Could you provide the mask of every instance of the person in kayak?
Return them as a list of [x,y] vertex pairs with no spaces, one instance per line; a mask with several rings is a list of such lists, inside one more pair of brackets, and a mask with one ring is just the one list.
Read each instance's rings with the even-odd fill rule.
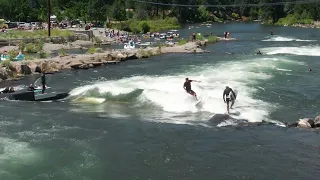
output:
[[191,89],[191,82],[199,82],[201,81],[194,80],[190,80],[187,78],[186,77],[183,87],[186,91],[188,93],[195,97],[196,101],[197,99],[198,101],[196,93]]
[[232,89],[227,86],[226,87],[223,93],[223,99],[226,104],[227,102],[227,111],[229,115],[229,103],[231,100],[231,105],[230,107],[231,109],[234,104],[236,98],[236,94],[235,93]]

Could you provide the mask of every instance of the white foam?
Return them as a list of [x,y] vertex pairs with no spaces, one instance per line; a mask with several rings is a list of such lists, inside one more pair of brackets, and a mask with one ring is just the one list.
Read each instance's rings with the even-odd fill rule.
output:
[[[286,59],[268,58],[239,61],[224,62],[215,66],[210,66],[194,67],[193,72],[189,71],[183,74],[168,76],[138,76],[116,80],[101,82],[77,88],[70,92],[70,96],[77,96],[91,89],[98,88],[100,92],[108,92],[114,95],[124,93],[128,93],[136,89],[144,89],[143,93],[139,96],[140,103],[147,101],[151,102],[159,106],[166,112],[177,114],[189,112],[209,112],[211,117],[214,114],[222,114],[226,113],[226,105],[223,101],[222,96],[223,91],[226,85],[238,91],[238,96],[234,108],[240,115],[231,115],[232,118],[239,119],[244,119],[250,122],[260,122],[267,119],[269,114],[273,107],[271,104],[258,100],[252,94],[260,89],[251,85],[272,78],[272,75],[264,73],[264,71],[271,70],[276,71],[276,66],[280,63],[294,64],[297,62]],[[202,108],[200,109],[194,105],[195,101],[192,96],[186,93],[183,88],[183,84],[186,77],[192,79],[201,81],[201,83],[192,82],[192,88],[202,100],[201,104]],[[170,123],[181,123],[179,117]],[[161,114],[165,117],[166,113]]]
[[303,46],[299,47],[276,47],[262,48],[261,51],[262,52],[268,55],[283,54],[301,55],[308,56],[320,56],[320,47],[318,46]]
[[1,137],[0,138],[0,169],[3,169],[7,167],[8,163],[16,163],[28,165],[29,164],[33,164],[35,160],[36,161],[39,156],[38,152],[31,148],[28,143],[24,142],[20,142],[12,139]]
[[263,41],[275,41],[284,42],[297,41],[306,42],[315,41],[317,40],[304,40],[291,37],[273,36],[275,37],[272,37],[268,39],[262,40]]

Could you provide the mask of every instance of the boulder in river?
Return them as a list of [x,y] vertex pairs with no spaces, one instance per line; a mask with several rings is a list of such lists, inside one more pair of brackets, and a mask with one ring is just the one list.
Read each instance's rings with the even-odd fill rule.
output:
[[28,75],[32,74],[31,68],[27,65],[23,64],[21,64],[21,74],[26,75]]
[[314,121],[315,128],[316,127],[320,127],[320,116],[317,116]]
[[304,128],[314,128],[315,126],[315,124],[313,120],[309,118],[302,118],[304,119],[299,119],[297,126],[297,127]]
[[8,74],[6,68],[7,67],[2,67],[0,70],[0,79],[4,80],[8,79]]

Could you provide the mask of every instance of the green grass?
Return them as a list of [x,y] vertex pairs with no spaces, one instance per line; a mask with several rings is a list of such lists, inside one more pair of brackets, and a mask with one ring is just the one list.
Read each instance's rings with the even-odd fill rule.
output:
[[[19,38],[39,38],[48,37],[48,31],[46,30],[36,30],[32,31],[18,30],[11,30],[7,32],[9,33],[0,33],[0,39],[7,39],[12,38],[10,39]],[[65,30],[53,29],[51,31],[51,37],[65,37],[72,36],[73,34],[73,32],[69,30]]]
[[196,40],[205,40],[205,38],[202,34],[198,33],[196,35]]
[[87,52],[89,54],[94,54],[96,52],[95,47],[90,47]]
[[183,39],[185,40],[179,39],[178,41],[178,45],[183,45],[189,42],[188,41],[188,40]]
[[207,36],[208,43],[213,43],[217,42],[217,37],[215,36],[209,36],[208,38]]

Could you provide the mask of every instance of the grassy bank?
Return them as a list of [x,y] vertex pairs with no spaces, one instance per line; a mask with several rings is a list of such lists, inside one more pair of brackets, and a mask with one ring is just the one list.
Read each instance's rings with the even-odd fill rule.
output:
[[[46,30],[36,30],[32,31],[20,30],[10,30],[6,33],[0,33],[0,39],[17,38],[38,38],[47,37],[48,35],[48,31]],[[65,37],[72,36],[73,34],[73,32],[69,30],[52,29],[51,32],[51,36],[54,37]]]
[[114,28],[123,30],[135,33],[137,33],[144,32],[142,33],[151,32],[157,32],[170,29],[177,29],[181,28],[181,26],[177,18],[167,18],[165,19],[145,20],[140,21],[142,20],[131,19],[124,22],[121,22],[113,25]]

